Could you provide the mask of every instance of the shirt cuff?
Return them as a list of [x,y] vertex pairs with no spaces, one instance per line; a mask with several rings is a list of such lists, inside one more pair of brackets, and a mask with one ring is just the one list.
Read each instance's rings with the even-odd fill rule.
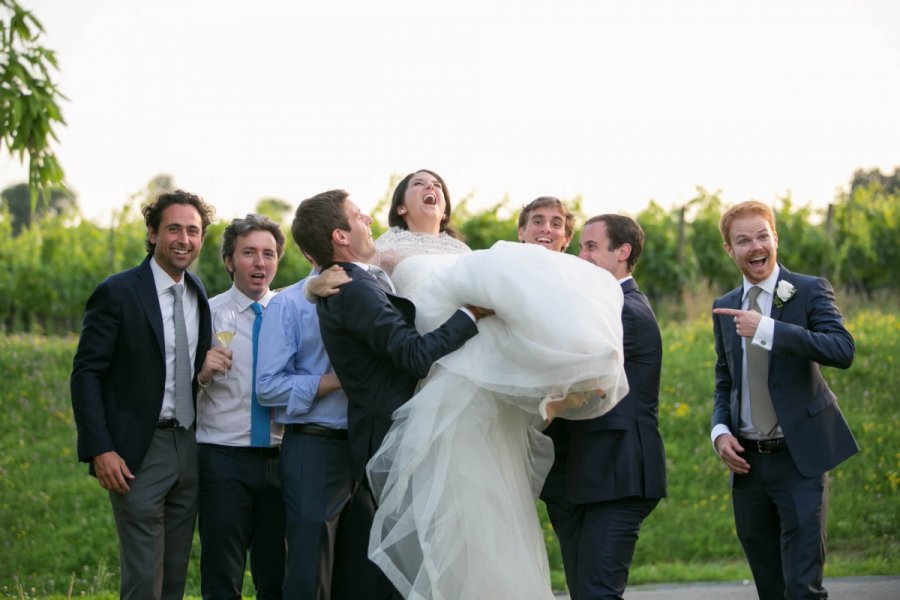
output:
[[312,304],[316,304],[317,298],[309,291],[308,287],[309,283],[309,279],[305,279],[302,291],[304,297],[308,302]]
[[727,434],[731,435],[730,429],[724,424],[719,423],[715,425],[712,429],[711,434],[711,441],[715,450],[715,441],[720,435]]
[[469,309],[465,307],[461,307],[459,310],[463,312],[475,323],[477,323],[477,320],[474,314]]
[[767,316],[762,316],[751,344],[767,351],[771,351],[774,341],[774,319]]

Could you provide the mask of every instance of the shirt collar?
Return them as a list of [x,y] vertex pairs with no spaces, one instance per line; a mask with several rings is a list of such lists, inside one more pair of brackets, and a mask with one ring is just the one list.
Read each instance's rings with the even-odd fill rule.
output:
[[274,296],[274,292],[270,288],[258,301],[250,298],[237,289],[235,285],[232,285],[228,292],[231,302],[239,313],[249,309],[250,305],[257,302],[265,308],[270,300]]
[[156,262],[155,257],[151,256],[150,261],[150,266],[154,279],[155,286],[159,295],[168,290],[175,285],[184,284],[186,285],[186,275],[182,274],[182,281],[177,282]]
[[744,276],[743,281],[743,296],[745,299],[749,291],[754,286],[759,287],[764,291],[773,296],[780,272],[780,265],[776,264],[775,268],[768,278],[756,284],[751,283]]

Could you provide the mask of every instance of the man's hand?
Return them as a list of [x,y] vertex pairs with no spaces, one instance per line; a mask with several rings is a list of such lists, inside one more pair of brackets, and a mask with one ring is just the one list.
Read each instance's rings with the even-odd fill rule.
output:
[[310,294],[317,297],[326,297],[338,294],[339,288],[352,280],[343,268],[338,265],[334,265],[322,272],[318,276],[310,278],[307,284],[307,289]]
[[482,318],[496,314],[494,310],[476,306],[472,305],[466,305],[465,308],[469,310],[475,318],[476,322]]
[[200,385],[204,387],[208,385],[216,374],[225,374],[227,369],[231,368],[233,352],[220,346],[213,346],[207,353],[202,367],[197,378]]
[[732,472],[738,474],[745,474],[749,472],[750,466],[748,462],[737,453],[745,451],[744,449],[733,435],[727,434],[722,434],[715,438],[714,445],[719,457]]
[[586,405],[592,396],[599,396],[604,399],[607,393],[602,389],[577,392],[570,392],[564,397],[551,397],[549,401],[541,403],[544,408],[548,422],[565,411],[576,408],[580,408]]
[[320,379],[316,394],[317,398],[338,390],[342,389],[342,385],[336,374],[332,373],[326,373],[321,376]]
[[127,493],[130,489],[126,480],[133,480],[134,476],[131,472],[122,458],[115,451],[111,451],[97,455],[93,457],[93,464],[98,481],[102,488],[121,494]]
[[762,316],[761,314],[755,311],[750,311],[722,308],[713,308],[713,314],[720,315],[732,316],[735,324],[737,334],[742,337],[752,339],[755,335]]

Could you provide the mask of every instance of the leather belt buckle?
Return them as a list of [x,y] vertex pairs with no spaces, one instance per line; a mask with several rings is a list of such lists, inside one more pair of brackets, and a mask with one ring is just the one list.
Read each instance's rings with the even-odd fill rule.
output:
[[784,438],[777,438],[773,439],[756,440],[757,451],[761,454],[779,453],[786,451],[786,446]]
[[754,439],[739,437],[738,441],[747,451],[760,454],[769,454],[782,453],[787,451],[787,445],[784,438],[764,439]]

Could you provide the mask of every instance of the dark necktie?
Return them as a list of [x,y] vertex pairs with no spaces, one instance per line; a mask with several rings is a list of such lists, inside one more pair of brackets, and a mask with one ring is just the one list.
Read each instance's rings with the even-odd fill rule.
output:
[[251,422],[250,445],[254,447],[268,447],[270,443],[270,412],[268,408],[260,405],[257,399],[256,384],[258,347],[259,332],[261,327],[263,310],[259,303],[254,302],[250,305],[255,314],[252,330],[252,352],[251,399]]
[[[778,423],[768,388],[769,352],[752,344],[750,339],[746,339],[748,374],[748,380],[750,392],[751,412],[751,421],[761,434],[767,437],[771,435]],[[754,286],[748,292],[748,305],[750,310],[761,313],[757,298],[762,290],[759,286]]]
[[173,315],[175,334],[175,417],[181,427],[190,428],[193,423],[195,415],[194,411],[192,385],[192,373],[187,332],[184,317],[183,302],[184,286],[177,284],[169,288],[174,298]]

